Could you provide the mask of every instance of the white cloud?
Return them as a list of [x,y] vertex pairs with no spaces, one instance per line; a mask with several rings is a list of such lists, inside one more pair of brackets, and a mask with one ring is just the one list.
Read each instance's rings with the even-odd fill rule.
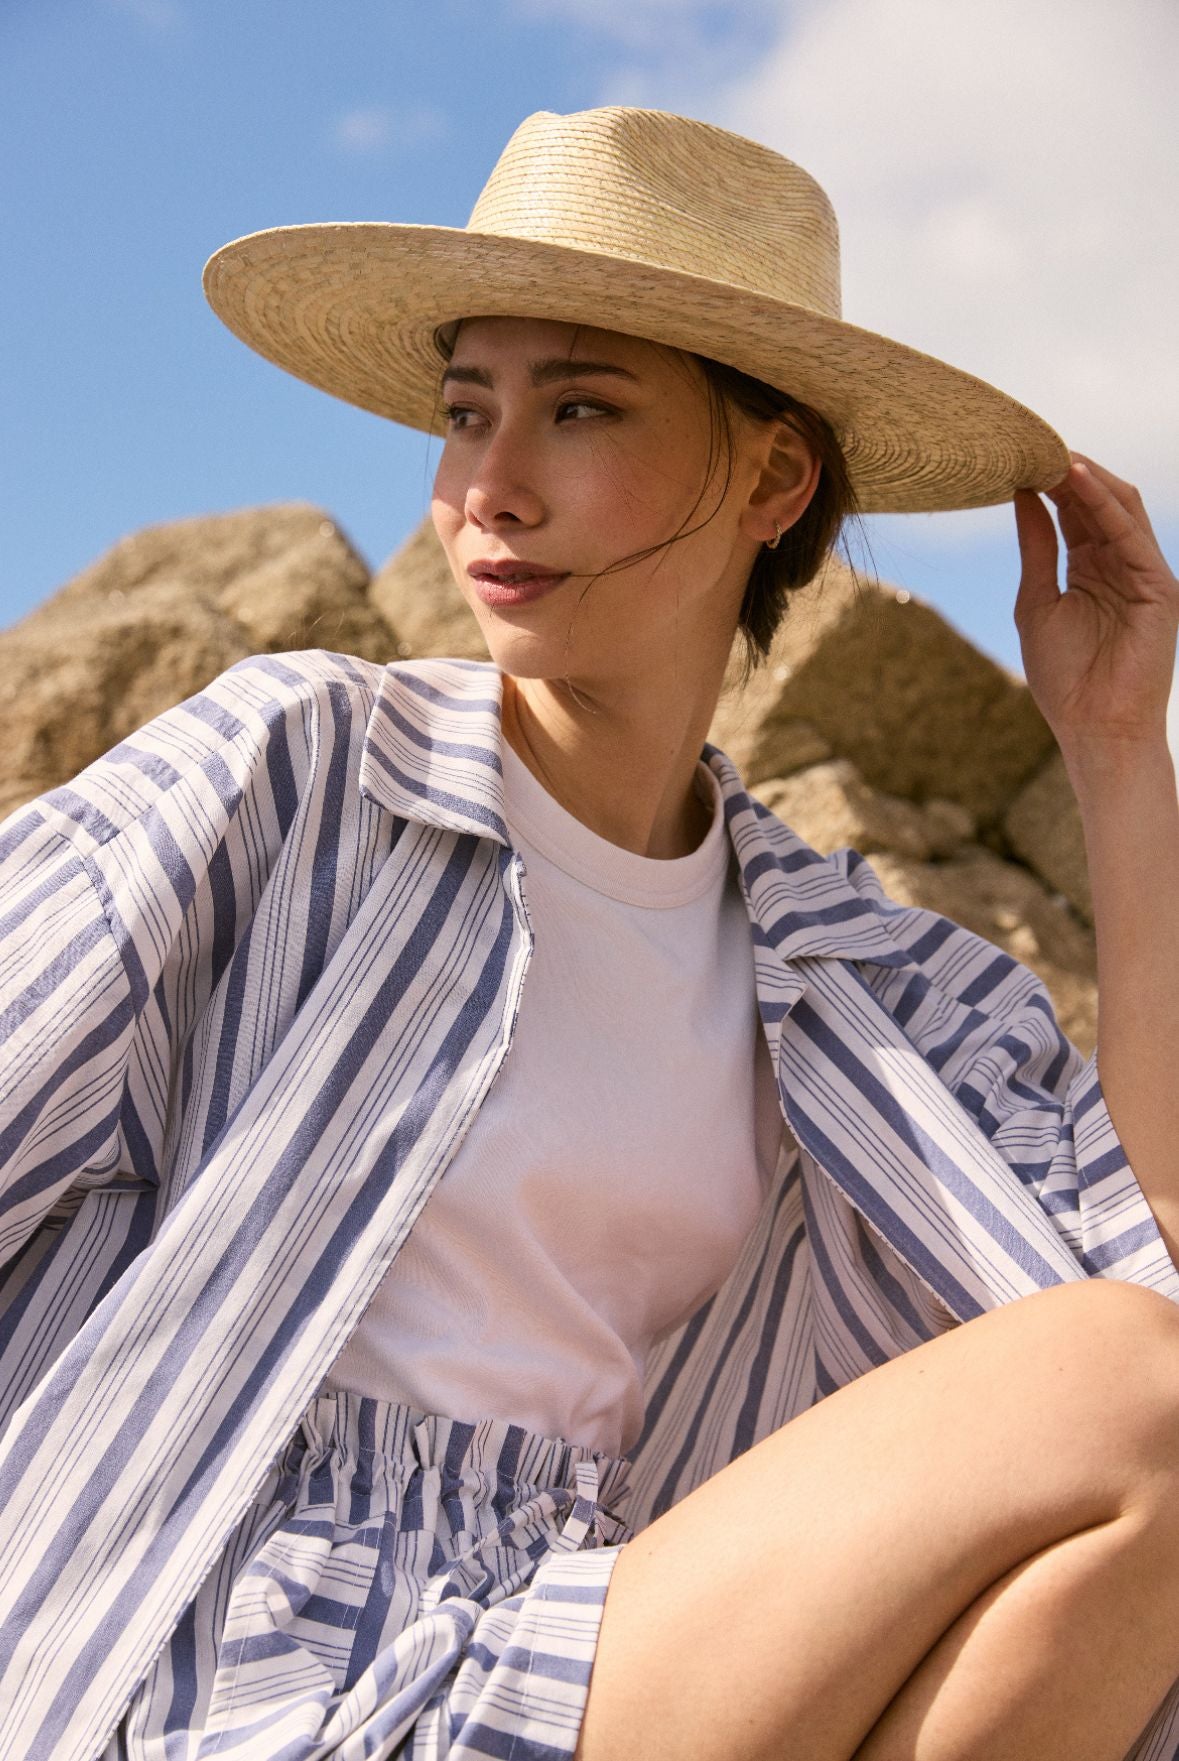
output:
[[443,139],[448,131],[445,111],[426,102],[394,108],[386,105],[360,106],[347,110],[337,117],[332,129],[332,137],[336,146],[347,152],[362,156],[381,154],[391,149],[413,147]]
[[[684,110],[762,140],[805,165],[829,191],[842,226],[845,315],[980,374],[1037,409],[1077,447],[1141,486],[1153,513],[1179,519],[1179,212],[1174,190],[1179,130],[1174,71],[1179,62],[1179,7],[1169,0],[999,0],[959,7],[931,0],[775,0],[775,43],[754,68],[718,84],[699,61],[679,70],[667,59],[618,67],[617,85],[628,101]],[[944,543],[947,520],[967,539],[963,515],[920,523]],[[677,0],[654,0],[659,14],[671,15]]]
[[134,18],[142,26],[160,36],[174,36],[186,29],[188,20],[178,0],[107,0],[107,4],[114,10]]
[[392,118],[389,109],[379,107],[353,108],[340,116],[334,126],[334,139],[341,148],[360,154],[383,150],[392,139]]

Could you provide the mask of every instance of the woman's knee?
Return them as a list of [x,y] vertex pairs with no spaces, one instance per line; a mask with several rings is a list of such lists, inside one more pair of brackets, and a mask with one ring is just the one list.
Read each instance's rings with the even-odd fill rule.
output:
[[1154,1354],[1173,1367],[1173,1354],[1179,1344],[1179,1305],[1156,1291],[1135,1283],[1092,1277],[1052,1286],[1007,1306],[1034,1320],[1047,1338],[1057,1337],[1063,1345],[1085,1339],[1120,1368]]
[[1063,1402],[1105,1428],[1105,1444],[1120,1454],[1151,1466],[1170,1466],[1179,1475],[1179,1305],[1147,1287],[1122,1281],[1091,1278],[1052,1287],[1008,1306],[1007,1314],[1014,1326],[1013,1352],[1035,1354],[1057,1385]]

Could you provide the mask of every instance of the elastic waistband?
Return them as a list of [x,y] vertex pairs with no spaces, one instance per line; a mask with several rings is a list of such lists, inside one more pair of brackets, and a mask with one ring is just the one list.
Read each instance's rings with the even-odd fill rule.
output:
[[398,1403],[343,1390],[320,1393],[305,1412],[293,1444],[309,1446],[318,1453],[335,1452],[359,1461],[380,1459],[409,1469],[438,1467],[449,1476],[476,1475],[496,1484],[543,1489],[584,1482],[578,1464],[593,1464],[602,1507],[615,1511],[627,1496],[631,1462],[564,1439],[543,1437],[515,1423],[489,1417],[471,1421],[420,1411]]

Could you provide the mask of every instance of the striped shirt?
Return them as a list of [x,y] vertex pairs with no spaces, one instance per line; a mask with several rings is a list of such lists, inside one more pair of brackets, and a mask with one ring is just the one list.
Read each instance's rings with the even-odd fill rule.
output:
[[[93,1761],[350,1335],[480,1106],[510,1046],[533,946],[522,863],[504,823],[500,674],[492,663],[426,659],[387,666],[315,651],[245,661],[0,827],[0,1496],[0,1750],[8,1761]],[[1179,1278],[1112,1127],[1093,1058],[1068,1043],[1039,978],[986,940],[931,911],[892,902],[858,852],[820,856],[747,792],[726,754],[706,743],[702,755],[718,779],[752,929],[757,1002],[790,1134],[755,1228],[726,1283],[651,1354],[625,1520],[636,1530],[825,1393],[963,1319],[1058,1281],[1093,1275],[1138,1281],[1179,1299]]]

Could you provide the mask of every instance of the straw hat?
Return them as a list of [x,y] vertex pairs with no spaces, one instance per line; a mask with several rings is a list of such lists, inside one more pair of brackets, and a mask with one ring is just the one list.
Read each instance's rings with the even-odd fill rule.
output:
[[514,131],[464,229],[379,222],[284,226],[247,235],[222,247],[206,263],[202,285],[215,312],[240,339],[297,377],[360,407],[424,431],[441,432],[439,328],[475,315],[523,315],[607,327],[715,358],[771,384],[823,412],[841,440],[864,511],[914,511],[974,507],[1008,500],[1016,487],[1048,488],[1069,469],[1065,443],[1039,417],[990,385],[927,355],[841,320],[838,229],[830,201],[809,173],[766,147],[706,123],[654,110],[610,106],[571,114],[534,113]]

